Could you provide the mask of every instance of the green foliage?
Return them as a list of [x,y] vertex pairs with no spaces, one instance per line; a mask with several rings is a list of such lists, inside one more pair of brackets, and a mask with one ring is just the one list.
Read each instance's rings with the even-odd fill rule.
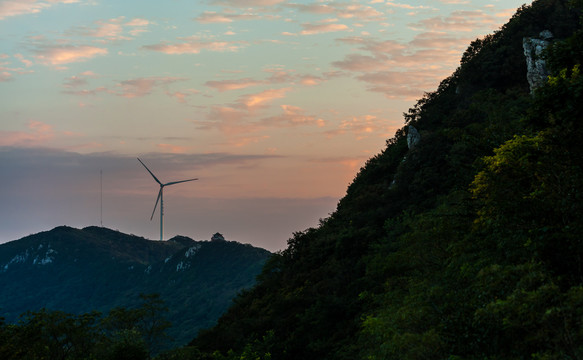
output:
[[103,318],[99,312],[94,312],[76,315],[58,311],[40,310],[23,314],[18,324],[10,325],[0,322],[0,358],[8,360],[38,360],[42,359],[59,360],[87,360],[91,359],[118,360],[146,360],[158,352],[160,342],[165,336],[164,331],[170,324],[163,316],[166,309],[158,294],[140,295],[142,303],[139,307],[131,309],[116,308]]
[[[255,286],[240,293],[214,327],[201,331],[189,346],[160,353],[159,360],[380,359],[583,359],[583,107],[583,77],[581,73],[581,0],[535,0],[531,6],[523,6],[500,31],[473,42],[464,55],[459,68],[433,92],[426,94],[405,116],[406,125],[418,128],[422,140],[410,150],[406,142],[407,126],[397,132],[384,150],[367,162],[354,179],[334,213],[315,227],[294,234],[285,250],[273,255],[265,264]],[[160,320],[165,307],[157,296],[147,296],[140,308],[115,308],[99,324],[84,330],[100,338],[101,358],[140,358],[162,335],[167,324]],[[547,84],[531,95],[525,77],[522,40],[549,29],[557,38],[545,56],[553,72]],[[11,339],[24,328],[0,323],[0,339]],[[17,341],[0,347],[0,356],[24,351]]]
[[[171,338],[164,340],[165,348],[186,344],[200,329],[212,326],[241,289],[251,286],[265,261],[271,254],[266,250],[230,241],[197,241],[184,237],[177,237],[163,242],[150,240],[99,227],[76,229],[68,227],[58,227],[53,230],[29,236],[20,240],[0,245],[0,266],[6,271],[0,272],[0,302],[6,322],[15,323],[20,314],[28,310],[59,309],[72,314],[79,314],[95,310],[106,313],[113,308],[131,309],[139,306],[138,293],[158,293],[168,308],[167,318],[174,325],[166,331]],[[4,268],[14,258],[26,260],[13,263]],[[51,259],[45,264],[40,264],[34,260]]]
[[[579,72],[581,0],[570,6],[566,0],[539,0],[521,8],[500,31],[473,42],[463,56],[460,67],[433,92],[426,94],[405,116],[406,124],[418,128],[422,140],[413,150],[406,147],[407,128],[400,129],[383,152],[369,160],[355,178],[334,213],[316,228],[296,233],[285,250],[268,261],[255,287],[242,293],[215,327],[200,333],[191,344],[209,356],[233,356],[269,354],[278,359],[446,359],[576,359],[582,357],[583,320],[581,306],[583,279],[582,211],[583,177],[582,87]],[[527,83],[522,47],[523,37],[536,37],[543,30],[551,30],[556,39],[546,56],[554,75],[532,97]],[[268,332],[274,338],[256,353],[252,352]]]
[[115,340],[113,347],[121,354],[125,352],[139,354],[144,351],[148,354],[156,354],[160,352],[168,338],[166,331],[172,324],[163,316],[169,311],[159,294],[140,294],[141,306],[132,309],[122,308],[114,308],[109,313],[102,321],[102,326]]

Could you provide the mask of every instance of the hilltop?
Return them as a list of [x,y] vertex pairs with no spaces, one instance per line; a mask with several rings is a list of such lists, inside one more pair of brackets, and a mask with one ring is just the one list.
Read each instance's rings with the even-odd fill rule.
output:
[[169,309],[168,319],[173,325],[168,332],[176,344],[185,344],[202,328],[212,326],[220,315],[230,306],[232,298],[240,291],[251,286],[270,253],[266,250],[231,241],[196,241],[184,236],[175,237],[167,241],[153,241],[101,227],[90,227],[79,229],[63,226],[0,245],[0,307],[2,316],[9,322],[15,322],[25,311],[36,311],[43,308],[77,314],[95,311],[106,312],[117,307],[134,307],[140,300],[139,294],[159,294]]

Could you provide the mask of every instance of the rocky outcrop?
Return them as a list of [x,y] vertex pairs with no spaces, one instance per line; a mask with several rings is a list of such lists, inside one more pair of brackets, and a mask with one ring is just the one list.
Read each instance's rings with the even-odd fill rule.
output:
[[411,149],[416,146],[419,142],[421,138],[421,137],[418,131],[414,126],[410,125],[408,126],[407,137],[407,143],[408,149]]
[[531,94],[537,88],[543,85],[547,80],[549,74],[547,70],[545,61],[542,57],[542,53],[550,43],[550,41],[553,37],[552,33],[547,30],[540,32],[539,38],[531,38],[527,37],[523,38],[523,48],[527,66],[527,78],[530,88]]

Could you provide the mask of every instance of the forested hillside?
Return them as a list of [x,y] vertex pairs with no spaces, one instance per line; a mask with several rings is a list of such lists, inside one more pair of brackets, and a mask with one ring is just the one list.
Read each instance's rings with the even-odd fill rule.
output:
[[[195,241],[186,237],[178,236],[166,241],[153,241],[101,227],[89,227],[82,229],[61,226],[49,231],[31,235],[21,239],[0,245],[0,333],[2,329],[2,320],[9,324],[18,324],[26,312],[57,311],[70,314],[71,318],[95,311],[105,314],[114,309],[135,309],[143,302],[142,295],[156,295],[161,308],[167,308],[167,312],[161,313],[159,321],[169,321],[169,326],[164,329],[168,336],[159,347],[164,349],[188,343],[199,329],[212,326],[220,315],[230,306],[232,298],[242,289],[252,286],[256,276],[271,253],[266,250],[232,241]],[[41,314],[40,318],[32,320],[40,322],[48,321],[43,317],[63,320],[60,315]],[[12,358],[4,350],[0,334],[0,359]],[[62,327],[62,338],[72,328]],[[92,315],[95,321],[100,317]]]
[[[215,327],[201,332],[188,347],[174,353],[174,357],[221,359],[390,359],[583,358],[583,139],[582,124],[583,78],[580,67],[583,56],[583,34],[581,24],[582,1],[538,0],[522,8],[497,32],[472,42],[462,58],[459,68],[405,114],[405,126],[388,142],[385,151],[370,159],[355,178],[334,213],[317,227],[294,234],[287,249],[270,258],[254,288],[241,294]],[[547,49],[533,59],[544,60],[551,77],[544,77],[542,87],[530,90],[523,40],[552,32]]]
[[[382,152],[369,160],[356,176],[334,212],[314,228],[295,233],[284,250],[270,257],[253,287],[240,293],[215,327],[200,331],[188,345],[159,355],[158,359],[254,360],[455,359],[583,359],[583,73],[583,0],[537,0],[521,8],[501,30],[470,43],[457,70],[404,114],[405,123]],[[115,327],[114,336],[87,334],[85,338],[99,339],[92,346],[93,354],[108,353],[106,359],[146,359],[147,353],[131,351],[133,331],[143,336],[148,328],[131,324]],[[28,327],[41,313],[20,328],[0,324],[0,345],[18,334],[25,340]],[[119,324],[129,315],[121,310],[105,317]],[[155,298],[146,298],[138,319],[150,305],[160,310]],[[528,71],[526,52],[535,68],[549,72],[536,75]],[[81,342],[72,349],[82,355]]]

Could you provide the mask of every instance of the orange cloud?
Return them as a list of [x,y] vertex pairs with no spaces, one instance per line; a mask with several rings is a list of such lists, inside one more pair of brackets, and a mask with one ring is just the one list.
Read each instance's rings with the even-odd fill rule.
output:
[[207,86],[215,89],[221,92],[242,89],[249,87],[256,86],[261,84],[261,82],[248,78],[237,80],[208,81],[204,84]]
[[267,90],[261,93],[244,96],[240,98],[239,102],[231,107],[225,106],[217,106],[213,107],[207,117],[207,121],[195,121],[198,130],[218,130],[231,137],[260,131],[268,128],[313,125],[320,126],[325,126],[325,121],[314,116],[310,115],[306,115],[304,110],[299,107],[290,105],[280,105],[283,113],[278,115],[267,117],[260,120],[253,121],[252,119],[256,118],[255,110],[265,106],[265,103],[275,99],[284,97],[289,88],[273,90]]
[[[35,71],[27,70],[19,67],[13,68],[15,67],[7,67],[4,65],[9,65],[9,62],[0,62],[0,82],[6,82],[14,80],[14,74],[27,74],[32,73]],[[23,61],[18,53],[14,57],[22,61]],[[8,58],[7,54],[6,56],[0,56],[0,59]]]
[[183,78],[171,77],[148,77],[146,78],[139,78],[122,81],[118,85],[122,90],[118,95],[128,98],[132,98],[141,97],[148,95],[152,92],[154,87],[159,86],[165,86],[172,83],[179,81],[184,80]]
[[251,133],[257,131],[259,128],[257,124],[247,122],[249,115],[248,111],[222,106],[213,106],[211,109],[207,117],[208,121],[196,121],[194,122],[198,130],[211,130],[216,129],[229,136],[234,136]]
[[223,13],[219,13],[212,11],[206,11],[194,19],[200,23],[206,24],[209,23],[229,23],[238,20],[252,20],[260,18],[260,16],[253,14],[247,13],[241,14]]
[[305,110],[299,107],[290,105],[280,105],[284,113],[280,115],[275,116],[266,118],[261,121],[261,124],[268,126],[278,126],[276,127],[285,126],[312,125],[317,125],[322,127],[324,120],[318,119],[314,116],[305,115]]
[[197,94],[200,92],[194,89],[187,89],[189,90],[171,92],[167,91],[166,94],[171,97],[175,98],[179,103],[186,103],[186,99],[193,94]]
[[346,31],[349,30],[348,26],[341,24],[334,23],[316,24],[305,23],[301,25],[303,29],[300,33],[302,35],[310,35],[322,33],[342,31]]
[[232,7],[240,7],[244,8],[251,7],[266,7],[276,5],[280,3],[284,2],[284,0],[212,0],[211,3],[213,4]]
[[422,20],[419,22],[414,24],[410,24],[411,27],[426,29],[433,31],[467,32],[474,31],[479,28],[484,27],[491,27],[497,23],[493,17],[480,10],[476,10],[472,11],[457,11],[444,18],[445,17],[435,17]]
[[387,126],[388,122],[386,119],[381,119],[373,115],[364,115],[362,116],[354,117],[348,120],[343,120],[337,129],[325,132],[328,137],[346,134],[352,134],[357,140],[361,140],[371,136],[384,137],[390,136],[396,129],[393,127]]
[[54,132],[51,125],[37,121],[30,121],[27,125],[29,131],[0,131],[0,146],[20,146],[29,147],[42,145],[54,138]]
[[405,9],[411,10],[426,9],[434,9],[434,8],[422,5],[416,6],[411,5],[407,4],[399,3],[395,3],[391,1],[387,1],[386,5],[389,7]]
[[0,82],[5,82],[13,80],[12,74],[6,71],[2,71],[0,68]]
[[184,54],[198,54],[202,50],[218,52],[237,51],[246,44],[241,42],[211,41],[200,40],[202,39],[198,37],[194,36],[193,37],[183,38],[178,38],[184,42],[173,44],[163,43],[143,46],[144,49],[161,52],[167,54],[177,55]]
[[309,75],[306,75],[301,77],[301,81],[300,79],[302,85],[310,86],[314,86],[317,85],[321,83],[322,79],[318,77]]
[[136,36],[140,34],[140,33],[147,32],[147,26],[151,24],[148,20],[139,18],[135,18],[130,21],[124,24],[127,26],[131,27],[131,29],[129,32],[132,36]]
[[325,4],[318,3],[308,4],[296,4],[298,3],[287,4],[284,6],[296,9],[300,11],[315,14],[334,14],[341,18],[351,18],[361,20],[380,20],[383,16],[383,14],[372,7],[358,3],[352,2],[340,2],[336,3],[333,2]]
[[259,107],[263,106],[267,103],[277,99],[283,98],[287,92],[291,90],[291,88],[283,88],[279,89],[271,89],[263,91],[259,93],[242,96],[239,101],[239,104],[244,105],[245,108],[250,109]]
[[91,46],[83,45],[79,46],[71,45],[44,45],[35,50],[36,55],[34,56],[37,60],[39,62],[45,65],[59,65],[88,60],[98,56],[104,55],[108,53],[107,49]]
[[[407,43],[400,43],[393,41],[379,41],[371,38],[353,37],[338,39],[338,41],[349,45],[357,45],[364,53],[353,53],[346,55],[344,59],[331,63],[342,70],[361,73],[355,78],[368,84],[367,91],[382,93],[389,98],[400,98],[414,100],[430,89],[434,88],[444,76],[446,76],[458,65],[460,56],[468,39],[458,37],[445,32],[430,31],[419,34],[412,40]],[[431,62],[426,61],[431,58]]]
[[7,1],[0,2],[0,20],[10,17],[20,15],[38,13],[45,9],[50,7],[55,4],[62,3],[75,3],[79,0],[51,0],[47,1],[27,0],[9,0]]

